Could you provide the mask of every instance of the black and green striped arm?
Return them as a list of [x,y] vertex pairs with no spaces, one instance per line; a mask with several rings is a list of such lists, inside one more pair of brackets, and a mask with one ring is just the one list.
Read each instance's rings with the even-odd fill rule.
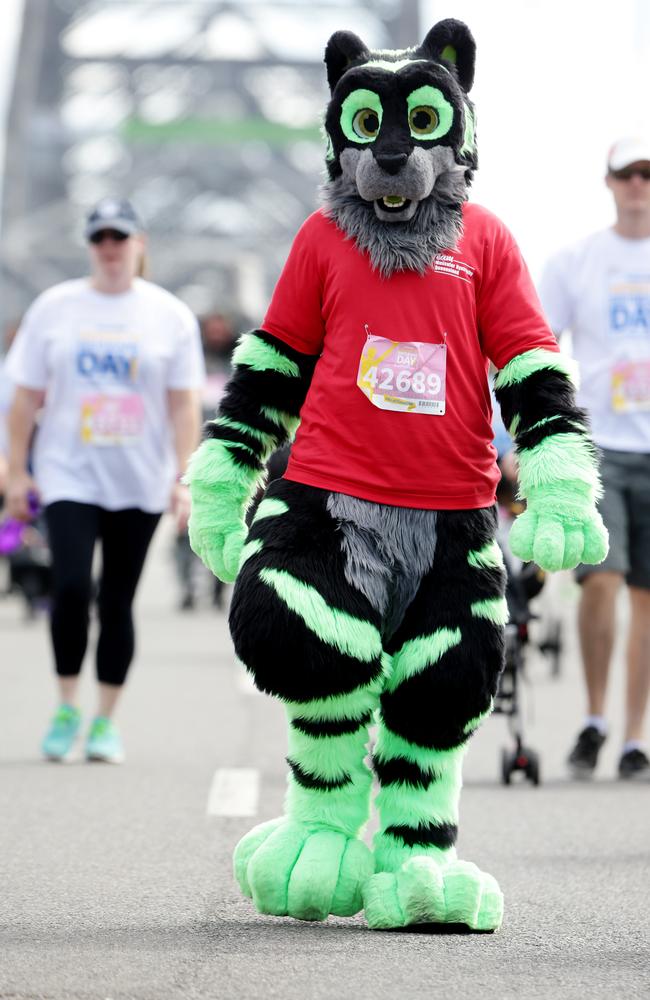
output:
[[515,442],[520,465],[520,480],[522,495],[527,497],[529,489],[562,480],[579,480],[594,489],[598,489],[597,465],[586,412],[576,405],[577,366],[574,361],[559,353],[538,348],[519,354],[498,372],[495,382],[495,393],[505,425]]
[[223,442],[236,464],[249,468],[252,472],[261,473],[267,460],[273,451],[292,439],[299,423],[299,415],[308,391],[318,357],[298,352],[264,330],[259,329],[242,336],[233,354],[233,374],[228,383],[216,417],[205,424],[204,438]]

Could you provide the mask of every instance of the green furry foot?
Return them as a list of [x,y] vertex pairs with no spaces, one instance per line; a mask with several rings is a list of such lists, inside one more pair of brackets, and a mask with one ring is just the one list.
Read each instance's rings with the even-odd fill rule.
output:
[[361,888],[374,872],[373,856],[366,844],[339,831],[280,818],[255,827],[237,845],[234,855],[234,872],[242,892],[252,899],[259,912],[279,916],[289,916],[303,920],[325,920],[329,914],[351,917],[363,908]]
[[493,931],[500,926],[503,914],[503,896],[495,879],[470,862],[454,861],[442,866],[431,858],[422,856],[409,859],[396,873],[381,872],[371,877],[363,888],[363,895],[366,919],[372,929],[399,928],[422,923],[462,924],[475,931]]

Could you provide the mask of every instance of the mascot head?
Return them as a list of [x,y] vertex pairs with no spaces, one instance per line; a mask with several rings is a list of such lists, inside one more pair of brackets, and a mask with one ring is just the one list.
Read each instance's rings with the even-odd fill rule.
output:
[[436,252],[453,247],[460,236],[462,224],[461,206],[467,195],[467,186],[477,165],[474,111],[468,96],[474,77],[475,43],[466,25],[450,18],[435,25],[418,48],[386,52],[370,52],[358,36],[348,31],[335,32],[327,44],[325,58],[331,95],[324,124],[328,144],[327,161],[329,179],[323,189],[326,210],[358,246],[369,253],[373,267],[386,275],[402,269],[426,270]]

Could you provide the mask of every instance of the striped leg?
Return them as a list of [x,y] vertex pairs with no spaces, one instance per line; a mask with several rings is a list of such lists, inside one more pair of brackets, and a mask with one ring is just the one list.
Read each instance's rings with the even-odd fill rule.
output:
[[472,865],[456,860],[455,845],[457,834],[462,760],[467,739],[491,709],[503,657],[503,627],[507,616],[503,559],[494,539],[496,520],[494,509],[438,513],[438,540],[434,562],[389,646],[393,667],[381,699],[381,720],[374,765],[382,788],[377,800],[381,821],[375,840],[376,871],[363,891],[367,920],[372,927],[396,927],[425,922],[463,923],[476,930],[494,929],[501,922],[502,898],[495,880]]
[[289,719],[288,762],[290,767],[284,817],[253,829],[235,849],[235,873],[243,892],[253,898],[258,911],[310,920],[325,919],[329,913],[350,916],[362,908],[361,887],[374,870],[371,852],[357,837],[368,818],[371,774],[364,761],[368,734],[383,677],[383,655],[377,614],[364,596],[346,583],[337,527],[325,507],[327,493],[284,481],[272,483],[251,527],[233,597],[230,620],[235,649],[261,689],[284,701]]

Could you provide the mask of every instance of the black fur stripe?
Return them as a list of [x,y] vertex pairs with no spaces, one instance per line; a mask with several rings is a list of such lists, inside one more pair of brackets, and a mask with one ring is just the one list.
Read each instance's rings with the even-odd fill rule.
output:
[[578,421],[588,426],[586,413],[576,406],[574,388],[568,377],[562,373],[551,369],[542,369],[533,373],[519,383],[496,389],[495,394],[500,406],[503,420],[508,429],[516,416],[519,416],[519,428],[524,430],[544,419],[558,414]]
[[357,719],[312,720],[302,717],[298,717],[291,720],[291,725],[303,734],[316,738],[332,737],[350,734],[354,733],[371,723],[373,713],[369,711]]
[[242,447],[237,447],[234,443],[228,449],[234,461],[239,465],[261,473],[264,467],[260,460],[253,455],[246,449]]
[[244,444],[253,451],[256,457],[260,457],[263,451],[264,446],[260,440],[252,435],[238,429],[224,426],[211,421],[206,424],[205,431],[205,438],[228,441]]
[[299,785],[306,789],[325,791],[331,791],[342,788],[350,784],[352,780],[349,774],[345,774],[341,778],[333,779],[324,779],[304,770],[298,763],[287,757],[287,762],[291,769],[294,778]]
[[397,784],[403,784],[423,790],[427,789],[433,784],[439,780],[439,774],[424,770],[414,763],[403,757],[396,757],[389,760],[383,760],[373,755],[373,766],[379,781],[382,786]]
[[561,433],[580,433],[585,434],[587,429],[579,419],[561,416],[559,418],[548,421],[539,426],[526,430],[520,430],[517,434],[517,445],[520,450],[533,448],[549,437]]
[[451,847],[455,844],[458,833],[458,826],[451,824],[422,823],[415,827],[404,825],[393,825],[386,828],[385,833],[399,840],[406,846],[432,846],[443,849]]

